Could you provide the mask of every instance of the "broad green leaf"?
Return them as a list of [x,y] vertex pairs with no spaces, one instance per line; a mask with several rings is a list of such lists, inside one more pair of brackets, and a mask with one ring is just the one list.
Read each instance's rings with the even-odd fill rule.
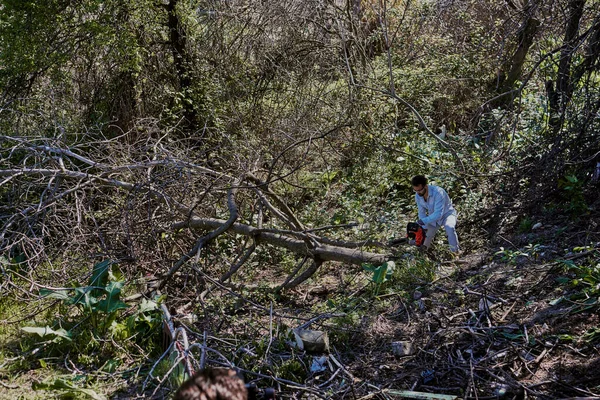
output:
[[95,306],[98,302],[97,298],[91,295],[91,291],[95,288],[91,287],[80,287],[75,289],[75,295],[72,299],[72,304],[83,305],[84,309],[89,311],[89,312],[93,311]]
[[157,310],[159,308],[158,307],[157,303],[151,300],[145,299],[143,299],[139,305],[138,312],[139,313],[143,313]]
[[[89,282],[89,286],[93,286],[104,287],[108,281],[109,271],[112,263],[111,260],[104,260],[93,267],[92,275]],[[96,289],[93,295],[98,295]]]
[[80,388],[76,386],[72,383],[64,379],[58,378],[54,379],[50,379],[40,383],[34,382],[32,384],[32,388],[35,390],[66,390],[69,394],[73,395],[77,393],[85,394],[87,396],[95,400],[108,400],[105,396],[94,391],[90,389]]
[[373,273],[374,272],[372,280],[378,284],[382,283],[388,280],[391,276],[395,267],[395,263],[393,261],[389,261],[384,263],[378,267],[374,269]]
[[68,290],[65,289],[61,290],[44,289],[40,289],[39,293],[42,297],[49,298],[53,298],[61,300],[70,300],[71,298],[69,295]]
[[120,309],[124,309],[128,307],[124,302],[120,301],[120,296],[121,290],[124,284],[123,282],[110,282],[106,287],[107,297],[98,303],[98,309],[107,313],[112,313]]
[[56,338],[62,338],[71,341],[71,336],[70,332],[66,331],[65,329],[61,329],[55,330],[47,326],[45,327],[22,327],[21,330],[28,333],[36,334],[43,338],[47,336],[52,336]]
[[101,311],[108,313],[112,313],[121,309],[127,309],[128,305],[120,300],[116,301],[112,301],[107,299],[104,299],[98,303],[98,310]]
[[385,263],[375,269],[372,280],[376,283],[381,283],[385,281],[386,280],[387,270],[387,263]]
[[572,267],[576,267],[576,264],[571,260],[558,260],[558,263],[560,263],[567,267],[572,268]]
[[376,267],[371,264],[365,263],[366,264],[362,264],[362,266],[365,271],[374,272],[376,268]]
[[501,332],[500,335],[508,339],[513,340],[518,340],[523,338],[524,336],[525,335],[520,333],[514,334],[506,332]]
[[578,180],[579,179],[575,176],[573,175],[568,175],[564,177],[568,180],[568,181],[572,183],[576,183]]

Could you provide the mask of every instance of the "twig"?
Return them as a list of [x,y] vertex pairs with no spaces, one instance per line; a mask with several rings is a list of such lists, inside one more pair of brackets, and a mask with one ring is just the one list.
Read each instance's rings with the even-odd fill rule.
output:
[[264,356],[265,361],[267,360],[270,349],[273,339],[273,303],[272,300],[270,305],[269,322],[269,335],[270,333],[268,345]]
[[347,315],[344,313],[325,313],[312,318],[296,328],[297,329],[305,329],[313,323],[319,320],[324,319],[339,317],[343,317]]
[[280,290],[286,287],[289,283],[298,273],[304,264],[308,259],[308,256],[304,256],[302,260],[298,263],[297,267],[290,273],[286,279],[278,288],[278,290]]
[[1,379],[0,381],[0,385],[4,387],[4,388],[11,389],[17,389],[20,387],[17,385],[11,385],[4,383]]
[[228,207],[230,214],[229,219],[219,227],[206,235],[200,238],[190,252],[182,256],[173,266],[162,279],[158,287],[160,289],[162,289],[170,279],[179,269],[183,264],[194,256],[198,255],[203,246],[228,230],[238,218],[238,212],[234,197],[236,190],[231,188],[228,193]]
[[326,387],[329,383],[333,381],[340,372],[343,371],[341,368],[338,368],[331,376],[328,380],[318,386],[318,388],[322,389],[322,388]]
[[517,303],[515,300],[512,305],[503,315],[498,321],[498,322],[502,322],[505,321],[505,320],[508,315],[513,309]]
[[199,366],[202,371],[205,368],[206,360],[207,337],[207,333],[206,330],[204,330],[203,335],[203,343],[201,353],[200,364]]
[[469,359],[470,369],[470,378],[473,391],[476,400],[478,400],[477,388],[476,387],[474,382],[474,378],[473,367],[472,358]]
[[330,225],[316,228],[308,229],[303,231],[304,233],[308,233],[326,230],[339,229],[354,227],[358,226],[361,224],[355,222],[353,223],[344,224],[336,225]]
[[347,376],[354,382],[356,378],[336,359],[333,355],[334,354],[330,354],[330,358],[338,367],[342,369]]
[[243,264],[247,261],[254,252],[256,248],[256,242],[252,237],[251,239],[252,243],[251,244],[236,262],[233,263],[229,271],[222,276],[219,280],[222,282],[226,281],[228,279],[240,269]]
[[465,294],[471,294],[483,297],[483,298],[487,298],[494,301],[499,301],[503,303],[507,303],[508,301],[501,298],[486,294],[478,292],[472,291],[467,287],[463,290]]

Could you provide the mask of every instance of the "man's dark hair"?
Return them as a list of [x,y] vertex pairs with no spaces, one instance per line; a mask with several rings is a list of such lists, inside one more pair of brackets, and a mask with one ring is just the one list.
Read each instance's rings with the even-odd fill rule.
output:
[[418,176],[414,176],[411,181],[412,186],[418,186],[423,185],[423,186],[427,185],[428,181],[426,177],[422,175],[416,175]]
[[248,400],[248,392],[242,379],[236,375],[236,371],[231,369],[217,368],[208,368],[197,372],[192,377],[182,384],[175,394],[174,400]]

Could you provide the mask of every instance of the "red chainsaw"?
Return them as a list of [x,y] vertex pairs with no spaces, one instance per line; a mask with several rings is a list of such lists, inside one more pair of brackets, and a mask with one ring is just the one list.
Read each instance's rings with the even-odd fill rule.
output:
[[426,236],[426,230],[422,226],[415,222],[409,222],[407,225],[407,236],[403,238],[392,239],[392,240],[388,242],[388,246],[394,246],[410,242],[415,244],[418,248],[424,243]]

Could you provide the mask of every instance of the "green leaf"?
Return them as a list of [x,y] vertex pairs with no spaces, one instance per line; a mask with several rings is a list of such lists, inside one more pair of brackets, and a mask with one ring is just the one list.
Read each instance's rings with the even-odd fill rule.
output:
[[138,308],[138,313],[142,313],[154,311],[158,309],[158,307],[157,303],[151,300],[145,299],[143,299],[139,305]]
[[82,305],[87,312],[92,312],[98,302],[97,298],[91,295],[91,291],[95,289],[92,287],[79,287],[75,289],[75,296],[71,300],[72,304],[78,305]]
[[108,313],[112,313],[120,309],[125,309],[129,306],[120,300],[120,296],[121,290],[124,285],[124,282],[110,282],[106,287],[107,297],[98,303],[98,310]]
[[52,329],[48,326],[44,327],[22,327],[21,330],[28,333],[36,334],[43,338],[47,336],[51,336],[55,338],[61,340],[58,338],[65,339],[71,342],[71,333],[62,328],[57,330]]
[[566,284],[570,282],[570,279],[566,277],[559,277],[555,279],[558,283],[562,284]]
[[101,368],[101,370],[110,373],[112,373],[116,371],[120,364],[120,361],[116,359],[110,359],[106,361],[106,362]]
[[[111,260],[105,260],[93,266],[92,275],[89,282],[89,286],[104,287],[108,280],[109,272],[112,262]],[[98,295],[95,290],[94,295]]]
[[500,335],[510,340],[518,340],[523,338],[524,336],[524,334],[519,333],[515,334],[507,332],[501,332]]
[[376,269],[376,267],[371,264],[365,263],[366,264],[362,264],[362,266],[365,271],[374,272]]
[[549,304],[552,306],[554,306],[558,304],[565,299],[562,296],[558,298],[550,301]]
[[104,395],[96,393],[94,390],[76,387],[74,384],[64,379],[57,378],[44,381],[40,383],[34,382],[32,384],[32,388],[35,390],[64,390],[68,393],[72,395],[79,393],[86,395],[91,398],[95,400],[108,400]]
[[577,267],[573,260],[558,260],[558,263],[560,263],[569,268]]
[[576,183],[578,180],[576,176],[572,175],[567,175],[569,176],[565,176],[565,177],[568,181],[572,183]]
[[570,342],[574,340],[573,336],[572,336],[568,334],[562,334],[558,335],[558,337],[561,341],[566,342]]
[[42,297],[49,298],[53,298],[61,300],[71,300],[71,296],[69,294],[68,290],[64,289],[60,290],[44,289],[40,289],[39,293]]
[[380,266],[376,268],[373,274],[372,280],[376,283],[381,283],[385,281],[387,272],[387,264],[385,263]]

